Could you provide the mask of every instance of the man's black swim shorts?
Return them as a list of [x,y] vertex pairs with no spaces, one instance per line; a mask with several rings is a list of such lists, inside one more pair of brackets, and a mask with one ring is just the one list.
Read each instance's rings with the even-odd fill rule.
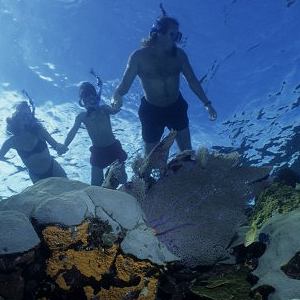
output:
[[139,117],[141,121],[142,129],[142,134],[143,140],[147,143],[154,143],[159,142],[162,135],[166,126],[169,130],[173,129],[178,131],[187,128],[189,124],[187,113],[188,105],[180,93],[177,101],[171,105],[164,107],[160,107],[150,104],[143,96],[139,109]]

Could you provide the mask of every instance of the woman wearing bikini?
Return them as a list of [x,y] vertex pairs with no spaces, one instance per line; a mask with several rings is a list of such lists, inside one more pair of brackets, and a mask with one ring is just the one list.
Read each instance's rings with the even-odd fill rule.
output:
[[0,159],[4,160],[7,152],[11,149],[15,149],[26,167],[27,167],[30,177],[33,183],[37,182],[38,180],[50,177],[67,177],[65,171],[51,155],[50,155],[47,143],[51,145],[58,153],[65,152],[65,146],[55,141],[47,131],[35,117],[33,112],[26,101],[23,101],[16,106],[16,110],[10,118],[7,118],[7,132],[11,135],[3,144],[0,150]]

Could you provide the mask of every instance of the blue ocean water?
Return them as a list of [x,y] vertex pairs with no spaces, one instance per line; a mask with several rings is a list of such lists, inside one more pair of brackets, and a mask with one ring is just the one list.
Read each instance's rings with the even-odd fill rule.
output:
[[[165,0],[163,4],[168,14],[177,18],[184,36],[184,48],[197,75],[218,113],[218,121],[210,122],[203,107],[182,78],[181,89],[189,104],[190,123],[194,149],[200,146],[217,147],[224,150],[237,149],[248,164],[270,164],[275,166],[292,165],[299,171],[299,158],[300,48],[299,30],[300,26],[300,0],[191,0],[187,1]],[[89,73],[91,67],[101,74],[104,84],[104,100],[109,102],[111,96],[124,71],[129,54],[139,47],[141,39],[147,36],[153,22],[160,14],[159,1],[146,0],[0,0],[0,108],[0,144],[6,139],[5,120],[11,113],[12,106],[23,98],[20,92],[24,87],[34,99],[37,107],[37,115],[57,140],[62,142],[78,111],[78,86],[81,81],[94,79]],[[131,157],[143,148],[137,111],[142,91],[137,79],[125,99],[124,110],[113,118],[113,126],[116,134],[123,144]],[[67,171],[69,177],[89,182],[89,138],[83,130],[71,145],[71,150],[65,156],[57,158]],[[6,197],[21,190],[31,183],[17,154],[12,151],[8,154],[9,162],[0,162],[0,197]]]

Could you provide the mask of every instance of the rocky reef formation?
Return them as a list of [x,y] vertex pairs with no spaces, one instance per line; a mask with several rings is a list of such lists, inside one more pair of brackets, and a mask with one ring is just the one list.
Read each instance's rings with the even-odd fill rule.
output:
[[92,187],[82,183],[61,178],[50,178],[41,181],[17,195],[2,201],[0,207],[0,296],[5,299],[155,299],[158,285],[159,266],[176,259],[155,236],[151,228],[147,227],[143,213],[135,198],[123,192],[96,187]]
[[254,298],[250,297],[251,288],[251,284],[247,280],[249,273],[249,269],[244,267],[239,268],[231,267],[227,267],[219,268],[211,271],[208,278],[204,276],[199,276],[194,283],[193,282],[190,289],[193,293],[205,299],[221,300],[225,299],[240,300],[250,300]]
[[[119,190],[113,190],[92,186],[62,178],[44,179],[17,195],[0,202],[0,296],[5,299],[152,299],[167,300],[180,299],[219,300],[223,299],[244,300],[253,299],[286,300],[299,295],[299,259],[300,245],[296,234],[299,230],[299,190],[276,183],[264,191],[257,199],[249,214],[248,202],[256,195],[270,168],[241,167],[237,154],[223,155],[215,152],[209,153],[207,149],[201,149],[196,153],[186,150],[167,163],[163,146],[163,155],[155,154],[156,159],[142,160],[143,172],[139,173]],[[247,244],[237,243],[246,236],[241,230],[247,228],[252,240]],[[237,231],[241,237],[235,240]]]
[[251,243],[257,239],[259,230],[266,224],[271,217],[277,214],[284,214],[292,211],[300,207],[300,191],[290,186],[280,184],[276,183],[271,186],[259,195],[250,217],[249,220],[250,227],[247,233],[245,243],[247,245]]
[[297,260],[298,254],[300,250],[300,239],[298,238],[300,227],[300,208],[289,213],[280,215],[273,216],[261,229],[261,232],[269,236],[269,240],[267,248],[263,256],[260,258],[258,266],[254,273],[259,279],[257,286],[266,285],[272,286],[275,290],[270,296],[269,300],[297,299],[300,295],[300,271],[299,260]]
[[300,241],[298,237],[300,228],[300,191],[292,187],[276,183],[267,189],[259,196],[249,219],[249,230],[246,235],[245,243],[251,246],[254,241],[260,240],[265,243],[266,249],[263,255],[259,260],[258,267],[254,270],[253,274],[259,278],[255,288],[263,286],[270,286],[274,289],[268,299],[273,300],[298,299],[300,295],[300,270],[299,263]]

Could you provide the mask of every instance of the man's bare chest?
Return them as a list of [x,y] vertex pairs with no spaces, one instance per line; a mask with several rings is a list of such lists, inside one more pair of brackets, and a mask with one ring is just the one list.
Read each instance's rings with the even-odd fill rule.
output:
[[178,76],[181,70],[181,67],[179,62],[177,58],[175,57],[161,56],[163,57],[154,56],[150,56],[145,57],[143,60],[140,64],[139,69],[139,73],[141,77],[151,78],[155,79],[156,78],[166,78],[171,77]]

